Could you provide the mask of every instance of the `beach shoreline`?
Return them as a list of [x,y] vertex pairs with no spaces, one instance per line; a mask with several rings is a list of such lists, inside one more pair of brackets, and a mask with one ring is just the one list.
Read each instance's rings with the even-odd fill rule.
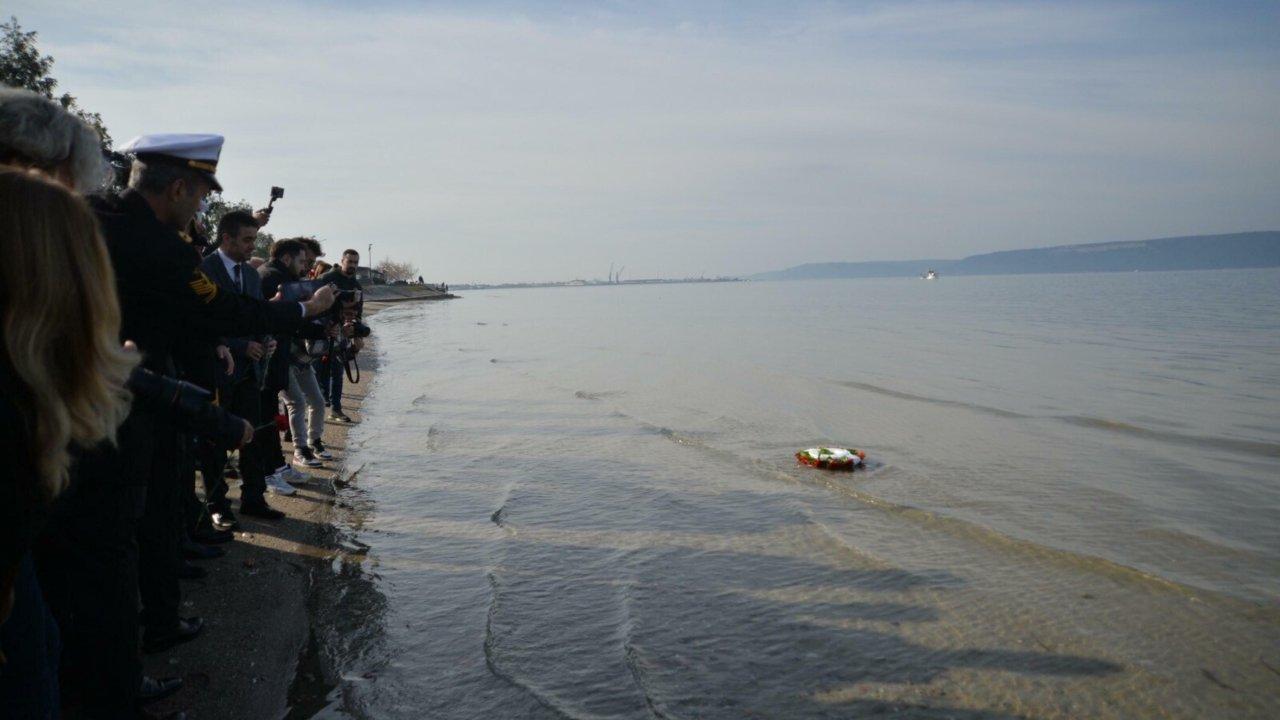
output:
[[[347,551],[339,546],[332,524],[335,487],[359,469],[348,466],[348,436],[354,425],[326,421],[323,439],[337,457],[323,467],[308,469],[309,482],[297,484],[298,494],[288,497],[270,494],[267,501],[286,516],[274,523],[242,515],[234,541],[221,546],[228,552],[223,558],[198,563],[209,572],[205,579],[183,582],[182,616],[202,616],[206,629],[196,640],[144,658],[144,672],[151,677],[182,677],[184,688],[174,696],[147,708],[160,715],[183,709],[189,718],[263,718],[308,717],[323,708],[329,690],[314,644],[314,609],[310,600],[320,574],[331,572],[332,564]],[[344,384],[344,410],[359,423],[363,402],[377,374],[377,353],[371,342],[360,355],[360,382]],[[368,302],[365,316],[375,314],[384,304]],[[239,482],[232,481],[231,499],[239,498]],[[286,458],[293,447],[284,442]]]

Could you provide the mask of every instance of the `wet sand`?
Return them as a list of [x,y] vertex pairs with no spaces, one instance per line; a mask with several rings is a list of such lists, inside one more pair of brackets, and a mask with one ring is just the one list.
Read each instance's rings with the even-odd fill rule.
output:
[[[199,615],[205,619],[205,633],[194,641],[144,658],[145,673],[156,677],[181,676],[186,684],[174,697],[148,707],[159,715],[183,709],[192,720],[211,718],[257,719],[308,716],[301,708],[290,708],[293,693],[306,697],[308,683],[317,679],[308,676],[306,654],[312,626],[308,600],[317,573],[327,572],[330,561],[343,551],[329,543],[334,481],[342,482],[352,471],[344,465],[349,425],[326,422],[323,439],[336,458],[308,471],[311,478],[292,498],[269,494],[268,503],[287,515],[275,523],[241,515],[234,542],[225,544],[226,557],[198,563],[210,573],[203,580],[183,582],[183,616]],[[359,422],[360,409],[376,371],[376,357],[371,346],[360,354],[361,382],[344,386],[344,411]],[[239,503],[239,481],[232,481],[231,497]],[[370,303],[369,315],[380,307]],[[287,457],[293,446],[284,442]]]

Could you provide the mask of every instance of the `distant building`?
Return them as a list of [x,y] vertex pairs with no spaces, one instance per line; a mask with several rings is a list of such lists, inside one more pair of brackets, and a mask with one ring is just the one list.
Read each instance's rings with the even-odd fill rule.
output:
[[385,274],[380,271],[364,266],[357,266],[356,278],[363,285],[383,285],[387,284]]

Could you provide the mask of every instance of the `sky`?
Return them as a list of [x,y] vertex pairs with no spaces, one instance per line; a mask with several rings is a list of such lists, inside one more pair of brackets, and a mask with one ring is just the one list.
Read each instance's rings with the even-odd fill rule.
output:
[[1049,2],[500,2],[75,2],[4,0],[0,10],[36,32],[63,90],[102,115],[118,144],[145,132],[217,132],[227,137],[218,174],[228,197],[265,205],[272,184],[287,188],[268,229],[277,236],[317,235],[332,256],[345,247],[414,263],[429,282],[514,282],[604,278],[611,263],[626,267],[625,278],[742,275],[810,262],[952,258],[1002,249],[1280,228],[1280,3]]

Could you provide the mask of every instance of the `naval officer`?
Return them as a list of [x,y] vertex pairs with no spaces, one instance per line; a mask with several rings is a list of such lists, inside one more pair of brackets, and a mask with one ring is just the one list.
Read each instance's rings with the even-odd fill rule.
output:
[[[94,206],[114,268],[122,315],[122,339],[136,342],[147,368],[171,376],[175,375],[174,348],[184,340],[291,330],[307,317],[321,314],[333,303],[333,291],[325,288],[305,303],[269,302],[223,291],[197,267],[199,258],[181,236],[208,193],[222,188],[215,175],[224,138],[217,135],[169,134],[137,137],[121,149],[134,156],[127,189],[118,195],[94,198]],[[136,527],[137,546],[120,541],[121,572],[136,575],[143,606],[141,616],[131,609],[133,623],[142,622],[144,651],[157,651],[194,638],[203,628],[200,618],[179,618],[180,594],[178,574],[181,563],[181,456],[183,441],[178,431],[153,412],[136,404],[119,432],[118,449],[103,451],[85,459],[81,467],[119,485],[130,502],[103,512],[120,514],[120,527]],[[140,671],[134,645],[132,660],[120,657],[125,648],[113,647],[111,664],[132,678],[136,690]]]

